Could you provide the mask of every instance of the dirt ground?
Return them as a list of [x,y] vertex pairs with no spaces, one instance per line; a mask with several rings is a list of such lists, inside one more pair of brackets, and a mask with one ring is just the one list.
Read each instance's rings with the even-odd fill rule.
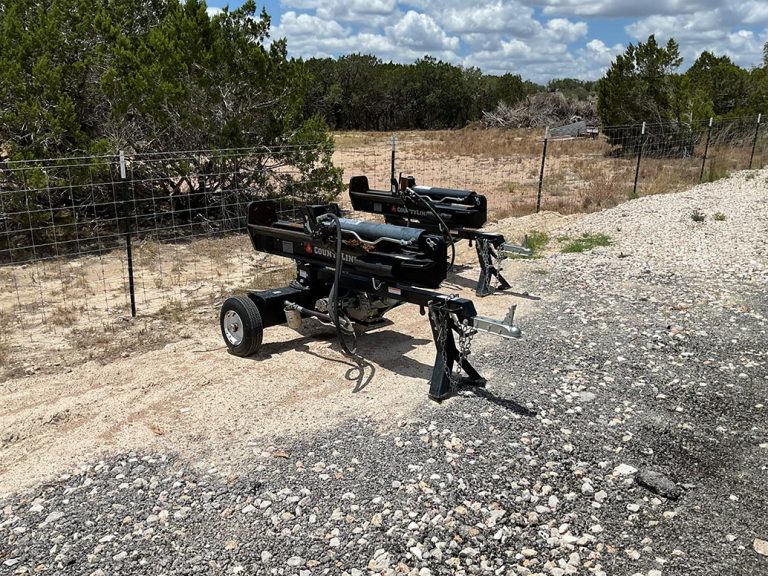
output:
[[[434,353],[428,320],[413,306],[404,306],[389,313],[391,323],[367,332],[360,340],[360,352],[369,364],[362,370],[341,354],[329,329],[309,326],[301,335],[283,326],[268,329],[262,349],[254,358],[242,359],[227,354],[218,328],[218,306],[208,304],[190,308],[160,310],[152,316],[131,320],[124,315],[125,307],[114,305],[114,319],[84,331],[89,320],[86,312],[30,336],[29,330],[7,347],[16,359],[0,381],[0,495],[57,476],[78,463],[117,451],[169,450],[224,468],[267,450],[277,449],[289,438],[360,416],[370,416],[384,427],[404,418],[425,399]],[[525,318],[537,301],[500,292],[482,299],[473,296],[477,269],[474,249],[461,242],[457,247],[458,274],[450,276],[441,291],[473,298],[480,315],[503,318],[511,305],[518,304],[518,323],[525,334]],[[230,285],[263,285],[286,275],[284,262],[250,253],[238,279]],[[526,217],[501,221],[487,228],[505,232],[509,241],[518,241],[529,230],[548,230],[576,218],[543,213]],[[515,291],[523,292],[526,287],[514,285],[517,272],[527,266],[543,266],[542,261],[507,260],[503,270]],[[494,344],[493,336],[476,335],[477,352]],[[231,286],[221,285],[222,298]],[[120,261],[105,264],[118,269]],[[228,245],[225,254],[237,253]],[[86,276],[83,286],[93,281]]]

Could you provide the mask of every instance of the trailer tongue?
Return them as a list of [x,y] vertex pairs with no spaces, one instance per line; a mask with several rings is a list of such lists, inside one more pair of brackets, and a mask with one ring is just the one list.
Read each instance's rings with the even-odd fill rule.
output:
[[428,314],[436,349],[436,357],[430,381],[429,397],[435,400],[447,398],[459,380],[454,374],[454,365],[458,365],[466,375],[461,382],[476,386],[484,386],[485,382],[468,360],[472,336],[479,330],[509,339],[521,337],[520,330],[514,324],[514,306],[503,322],[479,316],[471,300],[435,291],[446,278],[448,266],[446,239],[423,229],[359,221],[342,218],[337,205],[306,206],[294,212],[293,220],[279,213],[276,202],[267,200],[249,203],[247,226],[252,245],[258,251],[291,258],[297,262],[297,277],[288,286],[253,292],[227,299],[222,306],[220,317],[222,335],[230,352],[239,356],[248,356],[258,352],[265,328],[286,323],[295,330],[301,326],[303,318],[311,317],[336,327],[342,348],[348,355],[357,356],[355,325],[377,325],[388,311],[404,303],[416,304]]

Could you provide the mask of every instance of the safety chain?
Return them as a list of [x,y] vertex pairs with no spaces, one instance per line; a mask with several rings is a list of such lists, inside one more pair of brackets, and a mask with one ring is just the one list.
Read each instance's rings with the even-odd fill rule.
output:
[[[495,265],[492,264],[492,258],[490,252],[490,243],[486,240],[482,241],[478,240],[480,258],[481,258],[485,269],[489,271],[492,267],[498,272],[501,268],[501,262],[504,258],[497,253],[495,260]],[[496,277],[496,284],[500,281]]]
[[470,326],[466,319],[459,323],[453,323],[451,316],[451,312],[448,308],[449,300],[442,303],[432,302],[428,303],[429,313],[436,327],[436,341],[441,352],[441,357],[444,366],[448,369],[447,346],[448,333],[452,328],[452,324],[456,327],[459,337],[457,349],[459,354],[455,367],[447,371],[451,388],[455,390],[459,382],[459,376],[462,370],[462,363],[470,353],[472,340],[477,331],[474,327]]
[[457,326],[459,333],[459,343],[458,347],[459,353],[459,368],[464,361],[471,352],[472,339],[477,332],[475,328],[469,325],[468,321],[465,319],[459,324]]
[[489,242],[486,240],[477,240],[480,248],[479,253],[485,268],[487,269],[491,267],[491,258],[489,252]]

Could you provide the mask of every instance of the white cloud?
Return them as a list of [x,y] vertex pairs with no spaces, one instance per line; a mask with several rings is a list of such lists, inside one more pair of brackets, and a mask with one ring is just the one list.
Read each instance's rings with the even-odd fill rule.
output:
[[316,15],[323,19],[344,22],[356,23],[369,28],[380,28],[384,26],[400,13],[397,0],[284,0],[280,3],[286,7],[304,10],[314,10]]
[[435,50],[440,51],[445,50],[454,51],[459,48],[459,38],[448,36],[444,30],[439,26],[431,16],[413,11],[408,11],[398,23],[385,29],[387,37],[391,39],[394,44],[398,44],[411,49],[427,51]]
[[572,43],[586,35],[588,31],[588,27],[586,23],[582,22],[572,22],[563,18],[558,18],[547,21],[546,29],[557,39],[566,43]]
[[533,18],[533,10],[514,2],[505,2],[497,1],[488,4],[463,2],[458,6],[436,12],[440,21],[448,31],[462,33],[502,33],[529,36],[535,33],[540,26]]
[[664,16],[656,15],[641,19],[626,27],[627,33],[637,41],[644,41],[653,33],[659,42],[665,42],[672,37],[679,44],[681,54],[685,60],[684,67],[690,66],[705,49],[718,55],[727,55],[737,64],[747,67],[760,63],[762,56],[762,47],[768,39],[768,30],[764,30],[760,33],[740,27],[723,26],[723,22],[730,18],[730,8],[724,12],[719,10],[692,15]]
[[[429,55],[453,63],[479,67],[487,73],[518,73],[525,78],[544,83],[554,77],[598,78],[629,42],[643,41],[653,32],[662,43],[672,36],[679,42],[686,67],[704,50],[727,55],[744,67],[758,64],[762,59],[762,45],[768,38],[768,0],[657,0],[646,2],[634,0],[442,0],[281,0],[285,13],[273,19],[272,38],[287,37],[289,54],[296,56],[334,56],[356,52],[373,54],[386,61],[407,62]],[[625,28],[610,27],[614,17],[632,20]]]
[[528,0],[529,4],[543,6],[543,13],[547,15],[562,14],[582,16],[619,17],[642,17],[657,14],[669,14],[692,13],[715,8],[723,4],[722,0],[656,0],[649,2],[643,2],[636,0]]
[[280,23],[279,27],[275,29],[276,38],[284,36],[295,42],[300,41],[303,36],[309,40],[341,38],[349,36],[349,30],[344,28],[336,22],[327,20],[308,14],[298,14],[292,10],[283,14]]

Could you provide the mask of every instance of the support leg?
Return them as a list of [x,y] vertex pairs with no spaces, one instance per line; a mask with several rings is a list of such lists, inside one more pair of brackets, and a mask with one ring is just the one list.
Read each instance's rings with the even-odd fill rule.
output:
[[[503,277],[499,269],[492,265],[492,273],[497,279],[498,283],[498,290],[504,290],[510,288],[511,286],[507,280]],[[492,261],[498,262],[499,260],[497,252],[495,251],[495,247],[489,247],[489,253],[493,259]]]
[[432,400],[440,401],[448,397],[451,392],[451,376],[455,360],[458,356],[448,316],[431,308],[429,315],[431,328],[436,349],[436,355],[430,383],[429,396]]
[[463,383],[484,388],[486,381],[475,369],[466,358],[461,358],[458,350],[453,332],[451,316],[435,309],[430,309],[429,317],[436,349],[436,356],[430,383],[429,397],[433,400],[440,401],[450,396],[452,389],[452,375],[454,363],[459,362],[467,376],[463,379]]
[[482,297],[488,295],[492,292],[491,285],[492,278],[496,278],[499,284],[497,289],[504,290],[511,286],[503,277],[498,269],[494,266],[492,258],[496,258],[496,254],[491,246],[490,241],[484,238],[477,238],[475,244],[476,249],[480,266],[480,275],[476,289],[476,295]]

